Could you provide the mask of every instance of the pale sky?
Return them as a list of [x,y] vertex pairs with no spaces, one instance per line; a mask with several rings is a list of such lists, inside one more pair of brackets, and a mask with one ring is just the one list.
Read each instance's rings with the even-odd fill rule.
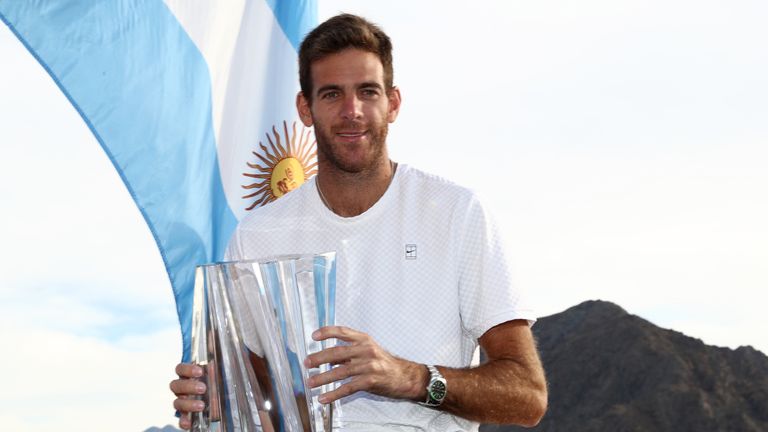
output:
[[[321,20],[341,10],[359,13],[384,26],[395,45],[395,79],[405,99],[399,120],[390,128],[389,144],[393,158],[474,188],[488,198],[508,241],[518,284],[528,292],[544,317],[589,299],[607,299],[656,324],[720,346],[750,345],[768,353],[768,315],[763,310],[768,300],[768,169],[768,50],[768,5],[761,1],[590,1],[404,2],[320,1]],[[170,286],[148,229],[101,148],[53,82],[4,25],[0,29],[0,126],[3,155],[0,159],[0,237],[4,243],[0,258],[0,335],[5,342],[0,362],[5,378],[0,396],[0,424],[13,431],[87,430],[137,431],[174,422],[167,383],[182,352]]]

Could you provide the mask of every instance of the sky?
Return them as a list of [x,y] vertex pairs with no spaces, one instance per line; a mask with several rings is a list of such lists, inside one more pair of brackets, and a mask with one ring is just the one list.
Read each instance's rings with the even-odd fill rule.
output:
[[[517,285],[526,290],[543,317],[590,299],[609,300],[661,327],[671,328],[714,345],[734,348],[747,344],[768,353],[768,315],[762,310],[768,302],[768,169],[768,50],[768,5],[760,1],[480,1],[366,2],[319,0],[321,20],[341,10],[361,14],[384,27],[394,42],[395,83],[401,88],[404,106],[387,139],[392,158],[474,188],[489,201],[508,244]],[[182,349],[171,289],[151,235],[104,152],[49,77],[4,25],[0,25],[0,198],[0,336],[3,341],[0,369],[6,372],[0,399],[0,423],[14,431],[91,430],[137,431],[174,422],[168,385]]]

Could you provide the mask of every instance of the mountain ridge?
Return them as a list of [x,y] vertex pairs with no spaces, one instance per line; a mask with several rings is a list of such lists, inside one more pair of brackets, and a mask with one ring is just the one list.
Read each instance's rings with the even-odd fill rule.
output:
[[[590,300],[553,315],[541,319],[533,328],[549,382],[549,409],[541,423],[533,431],[681,431],[768,431],[768,356],[750,346],[744,346],[734,349],[711,346],[677,331],[661,328],[642,318],[629,313],[616,304],[600,300]],[[524,430],[519,427],[483,425],[480,431],[491,432]]]

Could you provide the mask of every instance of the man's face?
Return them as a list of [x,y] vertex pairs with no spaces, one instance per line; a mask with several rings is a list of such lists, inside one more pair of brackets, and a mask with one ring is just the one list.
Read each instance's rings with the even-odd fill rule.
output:
[[351,48],[312,63],[311,72],[313,91],[311,105],[301,93],[296,100],[302,121],[308,126],[314,125],[320,162],[328,161],[337,169],[351,173],[357,173],[374,167],[386,155],[385,146],[388,124],[396,119],[400,104],[399,90],[393,89],[387,92],[384,85],[383,65],[375,54]]

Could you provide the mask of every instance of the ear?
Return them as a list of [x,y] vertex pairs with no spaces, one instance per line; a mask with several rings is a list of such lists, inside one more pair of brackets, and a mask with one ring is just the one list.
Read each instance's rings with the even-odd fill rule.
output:
[[299,92],[296,97],[296,105],[299,116],[303,124],[307,127],[312,127],[313,123],[310,106],[309,102],[304,95],[303,92]]
[[387,115],[387,121],[392,124],[396,119],[398,115],[401,104],[401,96],[400,91],[398,87],[394,87],[388,92],[387,96],[389,100],[388,112]]

